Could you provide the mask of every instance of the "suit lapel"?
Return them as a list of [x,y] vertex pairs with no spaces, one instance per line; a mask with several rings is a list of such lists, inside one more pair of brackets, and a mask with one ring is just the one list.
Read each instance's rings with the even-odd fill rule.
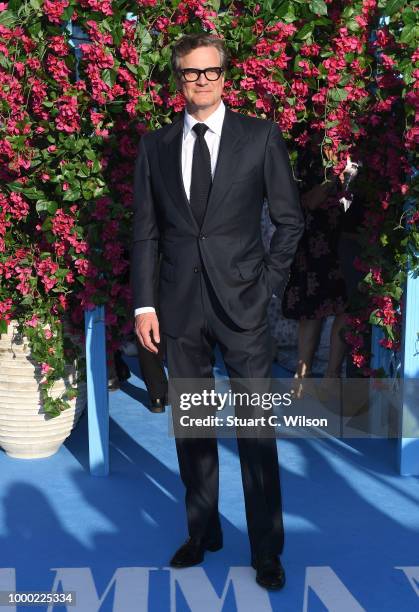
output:
[[160,170],[167,189],[180,213],[184,216],[187,222],[192,224],[199,230],[195,219],[192,213],[184,187],[182,175],[182,164],[181,160],[183,131],[183,119],[184,115],[183,112],[179,119],[172,124],[163,138],[159,142],[159,152]]
[[[234,174],[239,160],[238,152],[246,143],[248,138],[242,127],[239,116],[226,107],[214,177],[203,223],[203,228],[206,220],[210,219],[219,204],[223,202],[223,197],[231,185],[231,178]],[[167,189],[179,211],[189,223],[192,223],[198,232],[199,228],[192,213],[183,183],[181,157],[182,150],[183,122],[184,116],[183,112],[179,119],[172,124],[166,134],[159,142],[159,157],[161,174],[166,184]]]
[[248,138],[242,127],[240,120],[240,116],[226,107],[219,148],[216,166],[211,190],[203,223],[203,228],[206,222],[210,221],[214,216],[217,209],[224,201],[224,197],[230,187],[240,160],[239,151],[246,145]]

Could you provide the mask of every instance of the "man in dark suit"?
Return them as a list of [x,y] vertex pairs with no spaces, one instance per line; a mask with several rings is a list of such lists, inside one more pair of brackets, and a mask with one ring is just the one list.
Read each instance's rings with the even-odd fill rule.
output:
[[[156,353],[161,331],[165,336],[169,377],[176,379],[211,379],[214,345],[219,345],[230,379],[271,379],[270,336],[266,309],[272,294],[282,296],[295,250],[303,229],[303,218],[285,144],[280,131],[274,122],[236,113],[225,106],[221,99],[227,62],[226,48],[219,38],[204,33],[185,36],[172,47],[172,66],[177,84],[186,99],[186,110],[178,120],[141,138],[135,173],[132,275],[137,334],[142,345]],[[275,437],[240,437],[238,442],[252,563],[258,584],[271,589],[283,587],[285,576],[280,560],[284,539],[278,460]],[[187,567],[201,562],[206,550],[215,551],[222,547],[222,534],[218,511],[218,462],[217,441],[213,436],[201,439],[177,436],[176,444],[181,478],[185,486],[189,537],[170,560],[173,567]],[[265,196],[268,200],[270,216],[276,229],[271,241],[269,254],[265,257],[260,228],[262,206]],[[156,314],[153,287],[156,270],[158,243],[162,253],[159,287],[159,319]]]

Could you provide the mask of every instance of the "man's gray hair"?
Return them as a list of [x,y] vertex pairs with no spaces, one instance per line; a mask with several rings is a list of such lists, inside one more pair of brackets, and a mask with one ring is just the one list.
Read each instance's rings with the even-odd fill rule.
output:
[[223,39],[211,34],[203,33],[186,34],[173,44],[171,58],[171,65],[173,73],[177,76],[180,67],[179,63],[179,59],[198,47],[209,46],[217,48],[220,56],[220,66],[226,70],[228,62],[228,53]]

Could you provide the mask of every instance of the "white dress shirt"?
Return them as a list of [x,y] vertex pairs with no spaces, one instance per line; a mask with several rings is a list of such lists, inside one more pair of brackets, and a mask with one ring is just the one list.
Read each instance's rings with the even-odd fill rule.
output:
[[[196,119],[185,110],[182,146],[182,175],[185,191],[189,201],[190,197],[190,193],[193,153],[194,144],[197,136],[192,127],[201,121]],[[204,136],[210,152],[212,177],[214,177],[215,168],[218,156],[221,134],[225,113],[225,105],[221,99],[219,106],[213,113],[203,121],[208,127]],[[135,309],[135,315],[150,312],[155,312],[154,307],[142,307]]]

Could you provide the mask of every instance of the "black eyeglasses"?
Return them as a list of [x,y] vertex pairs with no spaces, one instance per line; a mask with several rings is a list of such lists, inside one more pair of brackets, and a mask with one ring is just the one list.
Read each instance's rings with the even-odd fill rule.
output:
[[220,67],[209,67],[203,70],[199,69],[193,68],[180,69],[179,72],[187,82],[192,82],[197,81],[202,73],[204,74],[207,80],[211,81],[215,81],[219,79],[221,75],[224,71],[224,69]]

